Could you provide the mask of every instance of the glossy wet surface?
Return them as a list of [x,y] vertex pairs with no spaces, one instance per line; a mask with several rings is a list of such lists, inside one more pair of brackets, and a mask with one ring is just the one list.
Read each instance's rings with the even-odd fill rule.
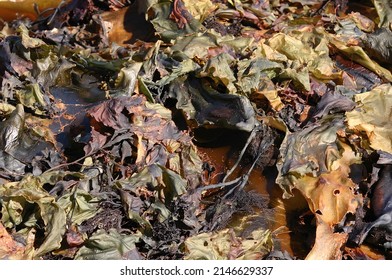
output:
[[59,148],[69,147],[70,141],[70,137],[74,137],[83,132],[85,133],[86,128],[89,128],[89,123],[86,114],[87,110],[93,106],[106,99],[104,91],[93,91],[89,92],[85,90],[78,90],[75,88],[58,87],[51,89],[51,94],[56,98],[57,104],[61,111],[59,115],[54,118],[50,128],[55,135],[57,141],[64,146]]
[[[304,258],[310,249],[315,229],[307,233],[308,227],[305,223],[302,229],[298,229],[297,225],[290,225],[290,221],[297,221],[297,216],[307,211],[307,205],[305,200],[298,195],[294,199],[282,200],[282,192],[278,186],[274,184],[276,171],[271,168],[263,171],[256,167],[250,174],[246,189],[249,191],[255,191],[268,199],[270,207],[274,216],[266,217],[270,228],[273,231],[275,243],[274,245],[276,250],[286,251],[292,256],[299,258]],[[233,148],[233,146],[227,145],[226,146],[209,148],[203,147],[198,147],[199,152],[206,161],[208,159],[210,164],[214,167],[215,171],[211,173],[210,184],[216,183],[223,178],[227,171],[234,165],[239,153],[238,148]],[[234,179],[247,172],[250,166],[245,164],[240,164],[236,170],[228,179]]]
[[[273,233],[275,250],[286,252],[294,258],[304,259],[312,247],[315,236],[315,226],[312,221],[314,216],[310,214],[306,200],[297,192],[292,199],[282,199],[282,190],[274,183],[277,173],[276,168],[270,167],[263,170],[257,166],[250,172],[246,190],[257,192],[268,200],[269,211],[257,213],[265,216],[266,224]],[[62,111],[59,117],[55,118],[50,126],[62,148],[66,152],[72,149],[76,139],[88,134],[89,122],[86,113],[88,109],[106,99],[104,91],[94,91],[90,92],[69,88],[52,88],[51,92]],[[231,133],[211,131],[205,130],[203,135],[198,134],[199,139],[209,141],[213,139],[213,145],[203,143],[198,145],[199,154],[204,162],[208,163],[210,172],[204,172],[204,185],[220,183],[228,171],[235,163],[242,148],[246,135]],[[233,180],[248,172],[251,163],[244,159],[226,181]],[[360,250],[365,251],[368,256],[371,251],[373,258],[381,258],[378,252],[372,252],[370,248],[362,246]],[[234,220],[230,223],[235,225],[236,219],[240,220],[241,215],[234,215]],[[352,254],[359,254],[353,250]]]

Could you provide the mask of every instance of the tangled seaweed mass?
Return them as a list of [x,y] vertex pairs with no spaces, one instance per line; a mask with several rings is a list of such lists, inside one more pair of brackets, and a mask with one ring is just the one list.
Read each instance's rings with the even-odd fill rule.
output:
[[[24,0],[23,4],[0,0],[0,161],[0,259],[356,259],[392,259],[392,3],[386,0],[358,1],[336,0],[327,1],[199,0],[142,0],[128,1],[100,0],[38,1]],[[217,161],[211,154],[227,146],[229,156]]]

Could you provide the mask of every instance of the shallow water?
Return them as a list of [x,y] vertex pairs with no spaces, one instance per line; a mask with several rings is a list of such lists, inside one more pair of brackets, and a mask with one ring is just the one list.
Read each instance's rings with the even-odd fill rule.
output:
[[[304,244],[306,240],[302,240],[303,236],[300,236],[289,228],[290,220],[295,220],[297,215],[307,211],[307,203],[300,195],[296,195],[294,199],[282,200],[282,192],[279,187],[275,183],[276,172],[272,169],[268,169],[263,172],[260,168],[256,167],[250,174],[246,189],[250,191],[254,191],[268,198],[270,207],[274,210],[272,217],[268,217],[270,228],[274,235],[275,249],[288,252],[289,254],[298,258],[304,258],[309,250]],[[211,175],[210,184],[218,183],[224,176],[227,171],[234,165],[240,150],[229,145],[224,146],[211,148],[205,147],[198,147],[200,154],[204,160],[208,160],[215,170]],[[234,179],[238,177],[242,174],[248,171],[249,166],[245,166],[240,164],[236,171],[231,175],[229,179]],[[312,238],[311,233],[308,238]]]
[[[106,99],[105,94],[103,91],[92,90],[91,92],[85,90],[68,87],[57,87],[51,89],[51,93],[56,100],[57,107],[61,109],[61,112],[53,118],[50,128],[54,135],[58,143],[58,149],[63,150],[72,149],[72,145],[75,137],[80,138],[88,134],[90,130],[90,124],[86,112],[93,106]],[[75,155],[76,158],[79,155]]]

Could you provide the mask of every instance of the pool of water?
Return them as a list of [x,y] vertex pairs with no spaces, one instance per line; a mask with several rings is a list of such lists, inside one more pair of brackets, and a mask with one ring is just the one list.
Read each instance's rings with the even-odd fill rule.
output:
[[[301,195],[297,194],[291,199],[282,199],[282,191],[275,183],[276,171],[272,168],[268,168],[264,171],[257,166],[250,174],[246,189],[250,191],[255,191],[265,197],[269,200],[269,208],[274,210],[267,213],[273,213],[272,217],[268,217],[270,229],[274,235],[274,247],[278,250],[285,251],[292,256],[302,259],[306,256],[310,249],[309,245],[314,237],[314,233],[311,232],[305,235],[308,240],[304,240],[304,236],[302,233],[292,229],[295,225],[290,224],[297,220],[300,215],[308,210],[307,204]],[[210,165],[214,167],[215,171],[211,173],[210,181],[206,183],[214,184],[219,182],[230,168],[234,165],[239,153],[239,148],[229,145],[218,147],[198,147],[199,152],[203,159],[209,161]],[[240,164],[236,170],[229,179],[235,179],[248,171],[250,165]]]
[[88,132],[90,125],[86,113],[88,109],[106,99],[104,91],[94,89],[90,91],[83,89],[68,87],[57,87],[51,89],[51,93],[56,100],[57,107],[61,110],[60,114],[54,117],[53,121],[50,127],[61,147],[58,148],[66,149],[72,141],[71,138],[76,137],[80,134]]

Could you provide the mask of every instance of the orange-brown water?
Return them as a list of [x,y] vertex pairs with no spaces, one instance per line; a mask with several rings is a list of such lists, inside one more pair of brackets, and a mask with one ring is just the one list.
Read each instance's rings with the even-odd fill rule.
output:
[[[267,218],[270,220],[270,229],[273,233],[274,237],[274,247],[278,250],[285,251],[297,259],[304,259],[309,252],[313,244],[315,236],[315,226],[308,222],[313,216],[310,212],[306,201],[298,191],[293,190],[293,197],[289,199],[283,199],[282,196],[283,191],[275,183],[275,174],[267,170],[263,171],[256,167],[250,174],[246,189],[255,191],[268,198],[270,207],[274,210],[272,216]],[[213,184],[218,183],[225,175],[228,170],[234,165],[240,150],[229,145],[211,148],[198,147],[199,153],[204,161],[208,161],[216,169],[211,175],[211,179],[208,183]],[[354,258],[364,256],[371,259],[385,259],[383,253],[363,245],[358,248],[347,248],[345,254]],[[229,179],[234,179],[247,172],[249,167],[240,164],[235,172],[231,175]],[[260,215],[265,214],[261,211]]]
[[[274,247],[282,251],[287,251],[289,254],[298,258],[304,258],[308,252],[308,248],[303,245],[303,240],[290,230],[288,225],[290,221],[287,219],[292,219],[296,214],[306,211],[307,207],[307,203],[300,195],[296,195],[294,199],[282,200],[282,191],[278,186],[274,184],[274,178],[268,178],[275,176],[256,167],[250,174],[246,189],[255,191],[269,198],[270,203],[270,207],[274,209],[272,217],[269,217],[270,221],[270,228],[273,232],[275,242]],[[211,175],[209,183],[213,184],[222,179],[227,171],[234,165],[239,153],[239,151],[229,146],[210,148],[198,147],[200,155],[216,169]],[[249,167],[240,164],[230,177],[229,179],[234,179],[247,172]]]
[[[0,18],[6,21],[17,19],[19,17],[27,17],[34,20],[38,17],[37,11],[42,12],[49,9],[57,8],[62,2],[65,3],[69,2],[70,0],[63,1],[59,0],[18,0],[8,1],[0,0]],[[54,11],[52,9],[49,14]]]

